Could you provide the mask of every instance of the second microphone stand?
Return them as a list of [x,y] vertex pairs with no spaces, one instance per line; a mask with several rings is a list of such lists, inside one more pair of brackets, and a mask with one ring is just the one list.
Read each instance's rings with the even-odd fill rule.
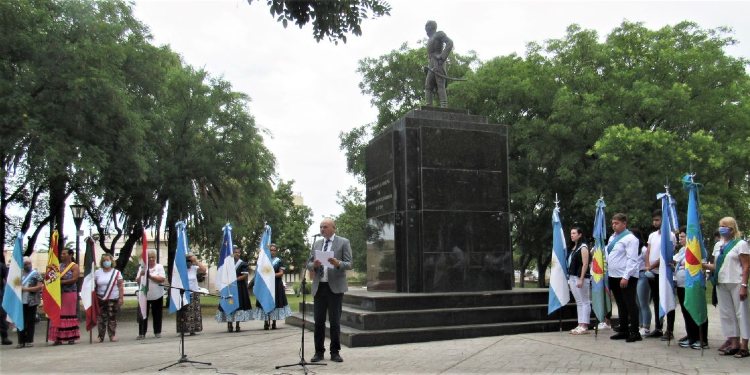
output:
[[[178,364],[187,363],[193,363],[207,365],[211,366],[211,362],[204,362],[189,360],[185,352],[184,338],[185,326],[185,314],[183,310],[183,301],[185,290],[184,288],[169,286],[164,285],[166,288],[179,290],[180,296],[180,306],[177,312],[179,315],[178,319],[180,320],[180,358],[176,362],[169,365],[158,370],[158,371],[162,371],[167,369]],[[199,293],[197,292],[191,291],[191,293]]]

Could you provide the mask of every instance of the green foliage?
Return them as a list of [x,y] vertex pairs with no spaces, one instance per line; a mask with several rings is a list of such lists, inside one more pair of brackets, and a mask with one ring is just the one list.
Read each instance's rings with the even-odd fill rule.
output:
[[[685,211],[687,197],[680,188],[679,179],[685,172],[695,172],[697,181],[704,184],[701,200],[706,232],[711,231],[720,216],[733,215],[745,229],[750,223],[750,114],[750,87],[746,68],[748,61],[726,55],[724,48],[735,43],[725,28],[704,30],[690,21],[652,31],[639,23],[623,22],[601,42],[596,32],[571,25],[563,38],[529,44],[525,56],[500,56],[479,64],[466,73],[467,81],[452,84],[448,93],[451,106],[468,109],[472,113],[488,116],[492,122],[509,125],[509,176],[512,222],[512,242],[518,269],[525,269],[534,262],[542,275],[550,261],[550,219],[556,193],[560,200],[564,225],[581,224],[590,236],[597,197],[603,195],[607,203],[607,213],[626,212],[631,218],[631,225],[649,228],[651,210],[657,207],[656,194],[663,191],[665,183],[671,184],[680,212]],[[403,99],[418,92],[416,87],[409,94],[401,95],[410,73],[387,67],[407,65],[418,53],[414,50],[402,50],[362,64],[364,92],[373,96],[372,103],[380,108],[375,130],[403,114],[413,102]],[[352,160],[360,156],[367,132],[358,127],[342,143]],[[363,172],[362,164],[350,163],[350,171]],[[369,82],[380,79],[376,86]]]
[[304,266],[309,255],[309,245],[306,239],[308,229],[312,223],[312,211],[308,206],[295,204],[293,188],[294,181],[285,181],[281,180],[278,184],[273,194],[271,209],[267,211],[266,219],[272,227],[272,242],[276,243],[280,251],[279,256],[284,260],[288,272],[292,271],[291,266],[295,267],[293,272],[299,272]]
[[[284,0],[267,0],[267,4],[270,8],[271,17],[278,16],[277,20],[286,28],[289,22],[293,22],[301,28],[311,21],[313,28],[313,35],[317,42],[327,37],[331,41],[337,44],[339,39],[346,43],[346,34],[351,33],[357,36],[362,35],[361,22],[369,17],[371,12],[373,19],[385,15],[390,15],[390,6],[387,2],[380,0],[341,0],[333,1],[299,0],[292,1]],[[253,0],[248,0],[248,4],[252,4]]]
[[355,187],[350,187],[345,193],[337,192],[337,203],[342,207],[343,212],[334,218],[337,229],[337,234],[350,240],[350,244],[352,249],[353,269],[360,273],[365,273],[367,269],[367,249],[368,229],[365,209],[366,209],[363,192]]
[[135,281],[138,272],[139,266],[139,259],[138,255],[133,255],[130,260],[127,264],[122,271],[122,273],[124,280]]

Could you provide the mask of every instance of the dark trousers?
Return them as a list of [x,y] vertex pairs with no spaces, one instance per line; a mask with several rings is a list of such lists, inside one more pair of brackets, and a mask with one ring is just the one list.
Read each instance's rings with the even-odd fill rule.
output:
[[637,333],[639,326],[639,319],[637,303],[637,285],[638,279],[634,277],[630,277],[626,288],[621,288],[620,285],[621,278],[608,277],[609,287],[612,293],[618,308],[620,323],[618,332],[627,333]]
[[314,298],[314,315],[315,325],[314,340],[316,353],[325,353],[325,348],[324,344],[325,336],[325,330],[326,314],[330,323],[330,337],[331,341],[330,348],[330,353],[338,353],[340,350],[340,318],[342,310],[343,293],[338,294],[331,291],[328,283],[321,282],[318,287],[317,292]]
[[[662,318],[659,318],[659,313],[660,309],[659,304],[659,275],[654,273],[655,277],[654,278],[648,279],[649,287],[651,291],[651,295],[653,306],[655,324],[655,328],[659,330],[663,330],[663,322]],[[673,310],[667,313],[667,332],[674,332],[675,311]]]
[[153,321],[153,334],[160,334],[162,330],[162,326],[163,296],[155,300],[151,300],[147,301],[147,308],[146,312],[147,316],[139,320],[139,335],[145,335],[147,331],[148,321],[148,315],[150,310]]
[[[4,309],[0,306],[0,336],[3,340],[7,340],[8,334],[8,327],[9,329],[8,323],[6,319],[7,315]],[[0,294],[0,300],[2,300],[3,296],[3,295]]]
[[676,290],[685,324],[687,336],[690,343],[699,342],[702,338],[703,344],[708,342],[707,336],[708,332],[708,319],[702,324],[698,326],[686,309],[684,305],[685,297],[685,288],[677,287]]
[[36,319],[37,305],[31,306],[24,304],[23,307],[24,330],[18,332],[18,338],[19,344],[32,343],[34,342],[35,329]]

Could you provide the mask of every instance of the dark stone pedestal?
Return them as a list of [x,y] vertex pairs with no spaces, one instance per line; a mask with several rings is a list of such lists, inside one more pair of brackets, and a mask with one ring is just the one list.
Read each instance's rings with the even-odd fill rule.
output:
[[369,291],[387,291],[419,293],[507,290],[513,287],[513,274],[510,244],[507,139],[507,126],[488,123],[486,117],[467,114],[461,111],[426,107],[408,113],[371,141],[366,150],[367,216],[371,232],[367,253],[367,286]]

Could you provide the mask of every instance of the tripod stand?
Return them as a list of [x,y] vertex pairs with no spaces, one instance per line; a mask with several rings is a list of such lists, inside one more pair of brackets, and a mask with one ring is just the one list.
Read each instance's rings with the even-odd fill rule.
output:
[[324,366],[328,364],[322,363],[315,363],[307,362],[304,357],[304,350],[306,323],[306,304],[305,300],[306,290],[306,279],[303,272],[303,277],[301,282],[302,294],[302,326],[300,357],[300,361],[296,363],[292,364],[283,365],[275,366],[275,369],[283,368],[286,367],[301,366],[305,374],[307,374],[308,370],[307,366],[312,365],[322,365]]
[[[158,370],[158,371],[162,371],[167,369],[178,364],[185,363],[193,363],[207,365],[212,365],[208,362],[193,361],[188,359],[185,353],[184,337],[185,327],[185,320],[183,308],[183,300],[185,289],[176,287],[168,286],[164,285],[170,289],[175,289],[179,290],[180,296],[180,306],[177,312],[179,316],[178,318],[180,321],[180,357],[176,362],[169,365]],[[190,291],[193,293],[197,293],[199,292],[194,292]]]

